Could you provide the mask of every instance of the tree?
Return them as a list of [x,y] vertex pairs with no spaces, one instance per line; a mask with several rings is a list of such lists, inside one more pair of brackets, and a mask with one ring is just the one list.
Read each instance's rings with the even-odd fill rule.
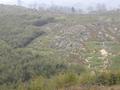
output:
[[71,10],[73,12],[75,12],[76,11],[74,7],[72,7]]
[[87,8],[88,12],[93,12],[94,10],[92,6],[90,6]]
[[101,4],[99,2],[96,7],[96,10],[99,12],[103,12],[107,11],[107,9],[105,4]]

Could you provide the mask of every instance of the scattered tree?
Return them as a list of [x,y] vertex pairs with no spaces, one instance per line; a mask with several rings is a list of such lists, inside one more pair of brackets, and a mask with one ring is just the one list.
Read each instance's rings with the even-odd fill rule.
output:
[[72,7],[71,10],[73,12],[75,12],[76,11],[74,7]]
[[96,7],[96,10],[99,12],[103,12],[107,11],[107,8],[105,4],[102,4],[98,3]]

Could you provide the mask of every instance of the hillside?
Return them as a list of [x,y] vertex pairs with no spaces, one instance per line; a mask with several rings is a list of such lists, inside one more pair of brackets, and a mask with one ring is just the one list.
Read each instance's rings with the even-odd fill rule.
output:
[[22,7],[12,6],[0,5],[0,43],[0,86],[1,84],[0,90],[2,90],[3,85],[9,85],[11,82],[13,85],[19,81],[24,82],[28,82],[31,78],[36,77],[41,75],[48,78],[55,75],[59,73],[63,73],[67,71],[72,71],[78,74],[85,72],[92,72],[94,73],[99,72],[103,72],[107,70],[113,71],[120,70],[120,12],[115,11],[111,11],[103,13],[85,14],[69,14],[42,10],[40,11],[29,9]]

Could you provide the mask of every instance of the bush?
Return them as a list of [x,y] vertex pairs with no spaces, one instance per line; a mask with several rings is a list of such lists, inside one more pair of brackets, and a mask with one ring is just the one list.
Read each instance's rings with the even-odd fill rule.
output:
[[53,81],[53,80],[45,78],[41,76],[37,77],[31,80],[29,84],[28,83],[27,88],[23,85],[25,84],[20,84],[17,90],[55,90],[55,85]]
[[35,21],[33,25],[38,26],[43,26],[49,23],[53,23],[51,22],[55,21],[53,17],[50,17],[46,19],[42,19]]
[[114,71],[110,72],[106,72],[102,73],[96,77],[96,83],[100,85],[113,85],[120,84],[120,72],[117,72]]
[[55,81],[54,81],[56,84],[56,88],[61,88],[73,86],[77,84],[78,84],[79,80],[79,78],[77,74],[73,73],[69,72],[71,73],[67,73],[61,74],[55,77]]
[[96,78],[95,75],[91,75],[90,73],[83,73],[80,77],[80,82],[79,80],[80,84],[84,85],[87,84],[94,84]]
[[45,79],[42,77],[40,77],[31,81],[28,89],[31,90],[44,90],[45,84]]
[[0,50],[1,51],[0,54],[0,85],[4,84],[9,83],[13,84],[19,81],[20,80],[24,82],[26,82],[30,80],[34,76],[40,76],[40,75],[48,77],[55,75],[57,73],[64,71],[67,67],[67,65],[62,62],[61,58],[60,58],[56,60],[56,56],[58,58],[59,56],[54,54],[54,51],[52,54],[49,50],[50,53],[49,53],[46,51],[42,50],[38,52],[34,50],[25,48],[23,49],[13,49],[5,44],[3,43],[1,43]]

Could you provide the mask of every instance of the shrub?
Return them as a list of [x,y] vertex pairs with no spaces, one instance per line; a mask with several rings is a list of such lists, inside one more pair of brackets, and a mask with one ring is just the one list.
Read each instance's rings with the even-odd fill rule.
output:
[[77,84],[78,84],[79,78],[77,74],[69,72],[70,73],[67,73],[61,74],[55,77],[56,88],[61,88],[73,86]]
[[42,78],[44,77],[40,76],[30,81],[30,84],[28,86],[28,90],[55,90],[55,85],[53,81],[53,80]]
[[41,76],[36,79],[34,79],[31,81],[28,89],[31,90],[43,90],[45,86],[45,85],[44,81],[45,83],[45,79]]
[[111,72],[106,72],[102,73],[96,77],[96,83],[100,85],[113,85],[120,84],[120,72],[118,71],[109,71]]
[[54,18],[52,17],[46,19],[42,19],[35,21],[33,25],[38,26],[43,26],[54,21]]
[[93,75],[89,73],[83,73],[80,77],[80,82],[79,80],[80,84],[84,85],[87,84],[94,84],[96,76],[95,78],[95,75]]

